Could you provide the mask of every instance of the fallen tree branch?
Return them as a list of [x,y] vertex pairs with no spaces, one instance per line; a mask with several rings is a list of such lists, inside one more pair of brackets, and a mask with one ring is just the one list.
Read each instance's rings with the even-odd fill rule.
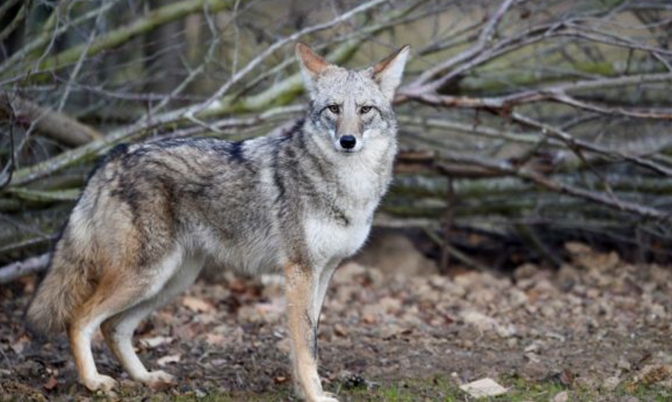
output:
[[497,110],[507,111],[515,106],[539,101],[550,100],[570,105],[587,110],[608,114],[619,114],[633,117],[672,120],[672,110],[664,109],[657,111],[653,109],[629,109],[621,107],[613,110],[603,106],[587,103],[568,96],[566,92],[581,90],[592,90],[631,85],[640,85],[646,83],[672,81],[672,73],[663,73],[659,74],[644,74],[640,75],[577,81],[544,87],[534,90],[527,90],[504,96],[492,97],[477,97],[444,95],[423,89],[425,88],[406,87],[401,89],[396,101],[402,103],[408,100],[413,100],[426,104],[447,107],[492,109]]
[[21,122],[34,123],[37,130],[43,134],[65,144],[77,146],[85,144],[95,140],[100,140],[104,137],[100,132],[62,113],[46,108],[44,108],[28,100],[4,91],[0,97],[0,113],[11,116]]
[[15,262],[0,268],[0,284],[6,284],[22,276],[42,271],[46,269],[48,265],[50,257],[49,252],[38,256],[29,258],[23,261]]
[[446,153],[441,155],[450,161],[480,166],[496,172],[506,173],[534,183],[549,190],[570,195],[606,206],[613,209],[638,215],[644,218],[665,221],[669,220],[672,214],[653,208],[635,203],[622,200],[616,199],[605,194],[585,189],[564,183],[554,181],[537,172],[525,167],[517,167],[510,163],[501,161],[497,162],[488,161],[480,158],[460,155],[452,153]]

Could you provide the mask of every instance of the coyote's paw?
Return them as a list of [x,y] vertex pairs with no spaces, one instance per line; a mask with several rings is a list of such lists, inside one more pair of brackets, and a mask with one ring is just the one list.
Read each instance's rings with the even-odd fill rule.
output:
[[102,375],[97,375],[86,379],[84,379],[81,381],[86,388],[93,392],[97,391],[101,391],[105,393],[110,393],[113,388],[117,386],[117,382],[112,378],[108,376]]
[[156,371],[149,372],[139,380],[149,387],[155,390],[161,390],[173,387],[177,385],[177,383],[174,376],[170,374],[163,371],[158,370]]

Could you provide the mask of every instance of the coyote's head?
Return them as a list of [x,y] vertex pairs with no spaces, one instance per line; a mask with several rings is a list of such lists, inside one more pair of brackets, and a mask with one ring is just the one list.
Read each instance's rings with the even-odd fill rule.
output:
[[392,54],[376,65],[360,71],[349,70],[328,63],[302,43],[297,43],[296,51],[307,91],[311,102],[308,117],[308,124],[316,129],[316,133],[322,133],[338,152],[351,153],[360,151],[369,143],[379,141],[393,141],[396,123],[391,103],[395,92],[400,83],[410,47],[404,47]]

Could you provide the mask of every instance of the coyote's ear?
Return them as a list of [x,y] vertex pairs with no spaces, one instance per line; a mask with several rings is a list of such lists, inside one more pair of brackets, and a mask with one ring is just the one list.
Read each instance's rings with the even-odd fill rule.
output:
[[308,46],[300,42],[296,44],[295,49],[296,56],[299,62],[305,86],[309,93],[312,93],[314,89],[314,79],[330,65],[318,55],[311,50]]
[[410,48],[409,44],[405,46],[393,53],[371,68],[372,72],[372,77],[378,84],[385,97],[390,101],[394,98],[394,94],[401,81],[404,69],[408,56]]

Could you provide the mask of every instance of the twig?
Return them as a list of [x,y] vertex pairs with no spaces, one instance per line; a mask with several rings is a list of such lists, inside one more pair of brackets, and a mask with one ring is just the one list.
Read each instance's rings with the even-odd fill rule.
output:
[[89,45],[85,44],[73,47],[47,58],[40,62],[38,71],[58,69],[75,61],[84,53],[89,57],[93,56],[103,51],[120,45],[135,37],[162,25],[169,23],[185,16],[200,11],[204,4],[208,4],[213,11],[218,11],[229,7],[234,0],[183,0],[176,3],[169,4],[151,12],[146,16],[126,26],[121,27],[102,36]]
[[0,43],[4,41],[18,26],[25,17],[26,13],[26,6],[24,3],[19,10],[12,21],[0,32]]
[[[453,66],[469,59],[481,52],[488,44],[498,24],[512,4],[514,0],[504,0],[489,20],[482,30],[476,43],[467,50],[448,60],[443,63],[438,65],[423,72],[410,86],[413,87],[418,87],[423,85],[432,78],[445,71]],[[434,90],[442,85],[444,81],[442,78],[431,85],[427,90]]]
[[101,8],[95,22],[94,21],[94,26],[91,30],[86,45],[70,75],[63,94],[56,110],[57,112],[61,112],[66,103],[71,90],[73,84],[87,56],[89,50],[96,36],[96,31],[101,21],[103,14],[103,10]]
[[[0,77],[6,76],[5,72],[9,71],[12,68],[20,61],[24,59],[31,53],[55,38],[77,25],[90,19],[98,16],[100,12],[105,12],[112,8],[119,0],[108,0],[97,9],[89,12],[61,26],[56,28],[51,32],[47,29],[36,39],[26,44],[9,58],[0,65]],[[58,10],[68,5],[70,1],[62,1],[52,15],[46,25],[48,26],[56,22]],[[4,84],[2,81],[0,85]]]

